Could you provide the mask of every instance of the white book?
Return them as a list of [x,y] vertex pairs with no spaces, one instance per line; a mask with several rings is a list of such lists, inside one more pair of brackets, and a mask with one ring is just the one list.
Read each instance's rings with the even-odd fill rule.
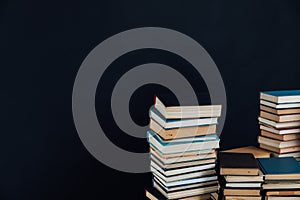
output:
[[204,182],[217,180],[217,175],[215,175],[215,171],[213,170],[212,169],[208,175],[212,175],[211,176],[201,177],[192,178],[192,179],[179,180],[171,182],[167,182],[163,180],[160,176],[154,176],[166,187],[171,187],[184,185],[191,184],[200,183]]
[[212,164],[201,165],[197,166],[187,167],[176,169],[165,170],[163,169],[158,165],[155,162],[151,161],[151,166],[160,172],[164,175],[166,176],[170,176],[182,174],[186,173],[200,171],[215,168],[215,164],[214,163]]
[[260,104],[274,108],[279,109],[294,108],[298,108],[300,107],[300,103],[292,103],[282,104],[278,104],[263,100],[260,100]]
[[281,135],[282,134],[289,134],[300,133],[300,128],[283,129],[279,130],[281,129],[276,129],[262,125],[260,125],[260,129],[273,133]]
[[277,122],[270,120],[260,117],[258,118],[259,122],[269,125],[276,128],[287,128],[300,127],[300,121],[290,122]]
[[226,183],[226,187],[233,188],[260,188],[262,184],[260,183]]

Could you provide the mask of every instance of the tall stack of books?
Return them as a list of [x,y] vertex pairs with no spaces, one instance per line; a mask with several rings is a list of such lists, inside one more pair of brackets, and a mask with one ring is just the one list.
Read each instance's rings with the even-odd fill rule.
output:
[[[215,168],[216,162],[216,154],[215,150],[219,147],[219,138],[216,132],[217,119],[221,114],[221,105],[197,106],[177,106],[171,105],[165,106],[159,98],[155,97],[155,104],[150,110],[150,129],[147,134],[148,141],[150,145],[151,165],[151,171],[153,174],[153,189],[147,190],[146,194],[154,199],[158,196],[162,196],[166,199],[210,199],[210,194],[218,191],[218,182]],[[156,192],[151,193],[154,189]]]
[[265,177],[265,183],[263,184],[263,188],[265,195],[265,200],[293,200],[300,199],[300,166],[299,162],[297,162],[295,158],[291,157],[278,158],[272,157],[274,158],[259,158],[258,161],[262,171]]
[[224,200],[261,200],[261,190],[263,179],[263,174],[260,172],[258,164],[253,154],[251,153],[239,153],[223,152],[219,153],[220,176],[220,180],[221,186],[220,195],[222,195]]
[[258,142],[261,148],[271,151],[275,157],[287,157],[291,156],[295,157],[300,162],[300,90],[290,90],[288,91],[277,91],[261,92],[260,99],[260,115],[259,120],[261,132],[260,136],[258,138]]

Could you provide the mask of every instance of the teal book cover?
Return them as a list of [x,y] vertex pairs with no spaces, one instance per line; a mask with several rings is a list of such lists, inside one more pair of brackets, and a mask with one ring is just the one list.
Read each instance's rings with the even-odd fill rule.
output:
[[300,165],[298,161],[293,157],[288,157],[280,158],[275,157],[271,158],[259,158],[257,159],[262,170],[265,175],[276,174],[300,174]]

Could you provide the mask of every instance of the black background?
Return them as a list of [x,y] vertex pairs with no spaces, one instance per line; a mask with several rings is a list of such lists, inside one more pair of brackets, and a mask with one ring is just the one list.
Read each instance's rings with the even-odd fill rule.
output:
[[[200,43],[208,52],[216,63],[223,78],[227,94],[227,117],[222,136],[222,148],[238,147],[245,145],[256,145],[258,130],[259,91],[278,89],[299,89],[300,62],[299,58],[300,38],[300,2],[287,0],[257,1],[129,1],[39,1],[35,0],[15,2],[2,0],[0,5],[1,41],[1,85],[3,89],[1,94],[2,104],[0,179],[0,199],[144,199],[144,188],[151,185],[151,174],[130,174],[119,172],[100,163],[89,154],[79,139],[72,119],[72,89],[76,74],[83,60],[92,49],[102,41],[115,34],[128,29],[149,26],[170,28],[188,35]],[[99,117],[108,137],[116,144],[127,150],[138,152],[146,152],[148,148],[145,140],[133,138],[120,131],[115,125],[109,110],[111,89],[121,75],[136,65],[149,62],[157,62],[167,64],[181,72],[193,84],[195,91],[205,91],[206,87],[200,76],[196,76],[190,65],[175,55],[157,50],[142,50],[123,55],[111,65],[100,82],[96,98]],[[130,109],[133,118],[138,124],[145,125],[148,121],[147,110],[152,103],[153,94],[171,91],[158,85],[146,85],[135,92],[131,100]]]

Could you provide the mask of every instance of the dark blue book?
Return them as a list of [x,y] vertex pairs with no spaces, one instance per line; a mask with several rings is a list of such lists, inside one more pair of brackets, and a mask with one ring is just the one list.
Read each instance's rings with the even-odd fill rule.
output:
[[261,170],[265,176],[266,181],[267,180],[300,180],[300,165],[298,161],[293,157],[282,157],[280,158],[274,157],[272,158],[259,158],[257,159],[260,166]]
[[300,90],[284,90],[282,91],[269,91],[261,92],[260,98],[263,100],[264,100],[278,104],[293,103],[295,103],[300,102]]

